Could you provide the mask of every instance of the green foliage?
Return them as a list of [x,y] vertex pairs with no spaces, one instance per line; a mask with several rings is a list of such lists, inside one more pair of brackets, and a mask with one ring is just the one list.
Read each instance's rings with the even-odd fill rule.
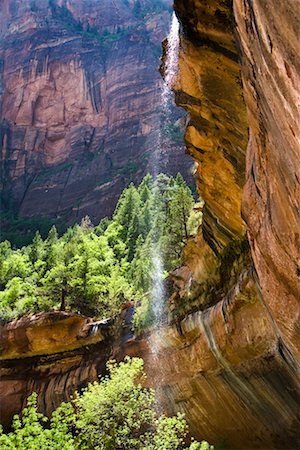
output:
[[134,322],[136,329],[141,330],[143,326],[150,325],[154,318],[148,294],[156,275],[153,264],[153,254],[158,247],[163,256],[163,263],[166,271],[173,270],[180,262],[181,249],[195,224],[193,216],[193,198],[190,190],[179,174],[175,178],[160,174],[155,181],[149,174],[144,178],[137,189],[132,183],[123,192],[116,207],[112,220],[104,219],[95,227],[87,216],[81,220],[81,224],[70,228],[60,237],[54,225],[50,230],[45,240],[37,230],[30,245],[14,250],[8,241],[0,243],[0,317],[7,320],[26,314],[56,309],[76,311],[84,314],[101,318],[113,317],[119,313],[122,303],[136,299],[141,300]]
[[27,407],[23,409],[22,417],[14,416],[11,433],[5,434],[0,426],[0,448],[4,450],[74,450],[74,439],[71,432],[71,428],[74,423],[74,413],[72,405],[63,403],[53,414],[49,424],[48,419],[37,411],[37,394],[33,392],[27,401]]
[[183,131],[179,125],[172,123],[166,123],[162,131],[163,136],[173,141],[178,142],[182,142],[183,140]]
[[[21,418],[14,416],[12,431],[6,435],[0,428],[0,448],[4,450],[104,450],[119,450],[123,449],[138,450],[173,450],[186,449],[185,440],[188,434],[188,428],[183,415],[179,414],[173,417],[159,416],[155,408],[155,400],[154,391],[143,386],[145,375],[143,371],[143,360],[139,358],[127,358],[118,365],[113,361],[109,362],[107,366],[109,374],[100,381],[89,385],[81,394],[77,394],[73,403],[64,403],[54,411],[50,421],[37,411],[37,396],[34,392],[29,398],[27,406],[23,411]],[[188,450],[209,450],[213,449],[206,441],[201,443],[193,441]]]

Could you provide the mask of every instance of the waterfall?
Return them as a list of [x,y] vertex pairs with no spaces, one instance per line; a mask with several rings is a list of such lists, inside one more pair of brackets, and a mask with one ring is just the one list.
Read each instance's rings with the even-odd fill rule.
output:
[[152,156],[151,164],[152,172],[155,178],[160,173],[161,169],[161,157],[167,157],[168,152],[166,151],[168,144],[163,137],[163,130],[168,124],[172,123],[171,118],[171,107],[173,103],[173,94],[172,89],[178,70],[179,37],[179,23],[175,13],[173,12],[171,24],[169,33],[167,37],[167,43],[164,79],[162,88],[160,92],[161,102],[161,111],[159,117],[158,132],[158,136]]
[[179,23],[175,13],[173,11],[172,21],[170,31],[167,38],[167,46],[165,68],[165,73],[164,84],[162,92],[162,103],[165,114],[166,112],[167,120],[170,112],[170,107],[172,103],[173,94],[172,89],[176,76],[178,72],[178,65],[179,43]]
[[[173,13],[172,22],[168,36],[165,67],[165,76],[161,93],[161,111],[158,129],[158,140],[152,153],[152,172],[155,179],[161,171],[161,159],[167,156],[167,139],[163,139],[163,126],[165,130],[168,124],[172,124],[172,111],[171,107],[173,100],[173,94],[172,90],[178,70],[179,34],[179,24],[175,13]],[[161,346],[159,336],[159,327],[162,321],[165,299],[166,295],[164,285],[164,267],[162,253],[158,240],[153,239],[152,246],[152,278],[151,301],[157,333],[150,333],[149,343],[151,363],[154,367],[162,362],[158,357]],[[160,414],[162,411],[162,387],[156,388],[156,409]],[[157,220],[154,216],[153,220]],[[156,385],[160,385],[159,381]]]
[[[171,108],[173,97],[172,87],[174,83],[178,70],[179,33],[179,23],[175,14],[173,13],[170,31],[167,38],[167,46],[165,68],[165,76],[161,93],[161,101],[162,109],[160,117],[159,132],[158,142],[153,153],[152,158],[153,174],[155,179],[161,170],[160,161],[163,151],[163,146],[166,145],[162,138],[161,126],[171,122]],[[153,243],[152,255],[153,275],[153,282],[151,296],[153,310],[156,324],[159,324],[161,320],[165,295],[163,279],[164,271],[163,262],[160,248],[158,243]]]

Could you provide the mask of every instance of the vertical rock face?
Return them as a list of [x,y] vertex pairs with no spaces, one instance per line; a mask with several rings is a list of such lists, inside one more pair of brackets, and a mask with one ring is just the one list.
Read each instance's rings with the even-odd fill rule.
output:
[[247,153],[247,181],[244,192],[243,209],[243,216],[247,222],[253,258],[265,300],[283,338],[291,350],[300,356],[299,316],[300,312],[300,189],[300,127],[299,97],[300,75],[299,50],[299,30],[297,18],[299,11],[299,3],[292,0],[280,3],[270,0],[253,2],[249,1],[235,1],[234,6],[238,40],[241,48],[243,81],[245,101],[247,106],[250,135]]
[[[122,189],[132,180],[138,181],[149,169],[149,154],[158,143],[161,112],[161,92],[162,84],[158,70],[161,42],[168,32],[171,2],[162,0],[153,5],[151,1],[133,2],[122,0],[89,1],[55,0],[30,1],[4,0],[0,6],[0,140],[2,172],[2,207],[6,210],[11,209],[24,217],[43,216],[63,219],[66,223],[89,214],[94,222],[111,213]],[[164,143],[165,151],[161,167],[174,174],[181,168],[187,175],[190,162],[183,163],[180,154],[181,144],[178,131],[180,127],[179,121],[173,135],[166,138]],[[174,112],[174,121],[181,117]]]
[[[296,57],[297,45],[297,2],[289,0],[280,4],[275,0],[234,0],[234,16],[242,71],[245,105],[242,98],[241,81],[233,35],[231,2],[218,0],[175,0],[175,7],[182,26],[179,78],[175,87],[177,101],[189,111],[186,139],[188,150],[199,164],[196,179],[199,190],[206,202],[203,229],[194,240],[188,243],[184,252],[186,266],[173,274],[187,311],[183,319],[175,300],[172,322],[152,331],[151,338],[132,339],[127,320],[125,331],[108,342],[96,365],[86,356],[78,359],[72,371],[63,349],[57,350],[57,362],[47,371],[47,358],[34,361],[31,348],[24,347],[22,356],[28,355],[26,372],[31,375],[34,366],[41,395],[49,402],[54,389],[53,379],[58,384],[63,398],[60,380],[64,380],[65,393],[102,371],[104,362],[111,352],[121,358],[124,353],[142,356],[145,360],[149,382],[159,390],[160,398],[167,412],[185,411],[193,435],[217,444],[223,441],[230,448],[290,449],[299,448],[299,407],[300,403],[299,350],[299,268],[296,261],[299,256],[299,136],[297,102],[299,95],[299,67]],[[19,389],[21,399],[29,385],[16,383],[16,367],[21,367],[20,348],[8,345],[7,327],[2,340],[7,345],[3,346],[1,384],[12,393]],[[76,346],[71,339],[69,351],[82,354],[76,333]],[[247,249],[245,234],[246,229],[250,239],[252,258]],[[79,333],[83,343],[88,342],[89,334]],[[49,326],[48,332],[51,339],[53,326]],[[49,346],[48,357],[55,350]],[[251,137],[248,142],[248,123]],[[22,323],[18,328],[22,337]]]
[[[298,446],[299,436],[295,426],[299,412],[299,317],[300,313],[299,252],[299,113],[299,77],[297,21],[298,2],[290,1],[280,5],[273,0],[255,2],[236,0],[232,2],[216,1],[175,0],[175,9],[181,22],[180,72],[175,89],[177,103],[190,111],[185,140],[188,150],[199,164],[196,179],[198,188],[206,203],[203,228],[194,243],[190,242],[185,250],[186,267],[172,276],[187,304],[191,290],[191,278],[200,286],[193,290],[193,300],[203,312],[191,314],[177,325],[181,336],[175,334],[173,344],[165,338],[172,363],[177,350],[181,355],[181,369],[176,373],[177,379],[170,382],[167,374],[163,391],[173,409],[186,411],[195,433],[200,433],[215,442],[221,435],[233,448],[293,448]],[[247,228],[253,260],[240,258],[235,246]],[[223,298],[216,296],[214,306],[207,308],[203,299],[217,286],[208,282],[221,275]],[[228,285],[221,273],[228,264],[236,269],[235,283]],[[208,264],[208,246],[215,252],[215,260]],[[189,362],[184,363],[183,350],[190,353]],[[233,31],[239,47],[239,67]],[[242,95],[240,66],[242,71],[244,101]],[[193,361],[194,373],[189,371]]]
[[175,1],[175,8],[181,20],[183,33],[181,40],[178,81],[175,87],[177,104],[186,108],[189,113],[189,120],[186,132],[186,143],[188,151],[198,163],[196,178],[197,185],[205,204],[203,219],[203,233],[206,240],[215,252],[219,252],[233,238],[237,238],[244,234],[245,230],[241,215],[241,197],[245,179],[245,155],[248,135],[247,128],[246,110],[243,99],[237,52],[229,19],[230,9],[221,1],[200,2],[189,1],[185,2]]

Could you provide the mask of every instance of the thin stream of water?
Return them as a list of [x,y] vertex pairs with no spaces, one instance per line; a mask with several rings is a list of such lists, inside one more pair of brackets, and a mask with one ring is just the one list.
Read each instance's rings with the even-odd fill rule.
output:
[[[162,112],[160,122],[164,120],[170,120],[172,100],[173,98],[172,88],[178,69],[179,34],[179,23],[174,12],[173,15],[170,30],[167,40],[168,40],[165,68],[165,79],[161,95],[162,101]],[[161,320],[165,294],[164,289],[163,278],[164,270],[162,257],[160,248],[157,244],[153,246],[152,254],[153,272],[152,303],[156,324],[159,324]],[[153,154],[153,162],[152,160],[154,176],[155,178],[160,172],[160,160],[162,149],[162,143],[161,130],[160,132],[159,142]],[[161,122],[160,127],[163,125]]]
[[[161,92],[161,98],[162,110],[160,118],[158,144],[152,154],[152,165],[154,178],[157,177],[161,170],[161,166],[160,162],[162,158],[163,148],[162,127],[167,123],[171,123],[171,107],[173,99],[173,94],[172,89],[178,70],[179,33],[179,24],[175,13],[173,13],[172,21],[168,38],[167,50],[165,68],[165,78],[163,88]],[[153,282],[151,294],[151,301],[155,319],[155,324],[158,328],[162,320],[164,303],[166,294],[165,293],[163,275],[164,277],[164,265],[160,245],[153,242],[152,251],[152,261],[153,271],[152,276]],[[158,365],[158,354],[160,350],[159,340],[150,337],[149,347],[151,348],[152,365]],[[161,412],[162,404],[160,390],[159,388],[156,393],[156,407],[157,411]],[[160,382],[155,384],[159,386]]]
[[163,85],[161,92],[161,110],[158,127],[158,138],[154,150],[151,155],[151,162],[152,172],[155,179],[161,171],[161,164],[162,156],[167,156],[164,148],[167,144],[166,139],[163,139],[163,134],[162,130],[165,125],[171,123],[171,108],[173,101],[173,94],[172,89],[178,70],[179,33],[179,23],[174,12],[173,15],[169,33],[167,37],[167,46],[165,66],[165,75]]

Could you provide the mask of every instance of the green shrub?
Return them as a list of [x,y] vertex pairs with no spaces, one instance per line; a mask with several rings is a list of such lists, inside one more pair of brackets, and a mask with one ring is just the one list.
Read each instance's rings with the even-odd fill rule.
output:
[[[53,412],[50,421],[37,411],[37,396],[34,392],[28,399],[27,407],[23,411],[21,418],[15,415],[12,426],[12,431],[6,435],[0,428],[0,448],[4,450],[117,450],[125,449],[136,450],[177,450],[185,448],[185,440],[188,434],[188,426],[182,414],[171,417],[160,415],[156,412],[154,390],[144,387],[145,377],[143,370],[143,360],[136,358],[127,358],[118,365],[113,361],[109,362],[107,366],[109,374],[98,382],[89,385],[81,394],[77,394],[73,403],[64,403]],[[208,450],[213,449],[206,441],[201,443],[193,441],[188,450]]]

